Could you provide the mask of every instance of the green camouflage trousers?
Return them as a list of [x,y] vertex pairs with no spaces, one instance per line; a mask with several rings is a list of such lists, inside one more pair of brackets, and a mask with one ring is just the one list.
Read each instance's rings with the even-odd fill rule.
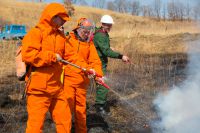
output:
[[[103,86],[99,84],[97,84],[96,93],[96,97],[95,104],[105,104],[107,100],[107,95],[109,91],[108,89]],[[105,67],[103,70],[104,75],[105,74],[107,73]]]

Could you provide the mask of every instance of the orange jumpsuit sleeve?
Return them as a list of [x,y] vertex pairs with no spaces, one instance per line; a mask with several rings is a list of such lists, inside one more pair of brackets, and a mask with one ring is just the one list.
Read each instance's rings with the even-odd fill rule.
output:
[[52,51],[43,50],[42,47],[42,37],[40,29],[34,28],[24,37],[24,38],[22,42],[22,59],[23,61],[36,67],[47,66],[51,65],[53,63],[51,62],[56,62],[56,57],[54,52]]
[[95,47],[93,43],[91,43],[90,46],[90,52],[89,59],[88,59],[90,67],[93,69],[99,74],[103,76],[102,65],[102,64],[98,55]]

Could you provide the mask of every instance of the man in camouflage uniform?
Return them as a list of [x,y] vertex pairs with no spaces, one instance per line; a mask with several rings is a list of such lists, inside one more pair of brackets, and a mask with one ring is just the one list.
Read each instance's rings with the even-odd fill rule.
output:
[[[122,59],[123,62],[129,62],[129,57],[126,56],[114,51],[110,48],[110,44],[109,33],[112,27],[112,24],[114,24],[112,17],[108,15],[104,15],[103,17],[102,15],[101,22],[102,23],[101,27],[97,28],[96,29],[94,36],[94,43],[97,50],[97,51],[102,63],[102,68],[105,76],[106,72],[106,70],[108,62],[108,57],[118,59]],[[96,95],[95,106],[98,113],[105,114],[107,113],[106,107],[106,103],[107,97],[108,89],[103,86],[98,84],[97,86]]]

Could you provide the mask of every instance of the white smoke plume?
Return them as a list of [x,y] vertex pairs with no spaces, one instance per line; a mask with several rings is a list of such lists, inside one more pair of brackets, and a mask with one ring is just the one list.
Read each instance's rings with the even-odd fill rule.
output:
[[[181,85],[171,88],[169,92],[168,93],[164,95],[160,94],[156,99],[154,102],[158,110],[158,113],[161,119],[156,125],[157,130],[153,132],[160,133],[200,133],[200,40],[193,42],[190,44],[188,44],[188,60],[189,60],[187,73],[188,77]],[[160,130],[157,129],[159,128]]]

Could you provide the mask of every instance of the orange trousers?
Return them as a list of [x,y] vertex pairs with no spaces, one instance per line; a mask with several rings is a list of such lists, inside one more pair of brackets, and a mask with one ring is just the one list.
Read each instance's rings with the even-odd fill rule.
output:
[[64,89],[68,102],[70,106],[71,111],[72,115],[74,112],[75,124],[75,133],[87,133],[86,118],[86,86],[82,85],[84,86],[75,87],[71,86],[66,83],[65,82]]
[[27,124],[26,133],[42,133],[43,124],[45,119],[46,114],[48,110],[50,111],[52,118],[56,125],[56,129],[57,133],[70,133],[71,127],[71,114],[69,106],[66,100],[66,98],[63,92],[64,91],[60,92],[54,96],[52,96],[45,94],[27,94],[27,103],[28,119]]

